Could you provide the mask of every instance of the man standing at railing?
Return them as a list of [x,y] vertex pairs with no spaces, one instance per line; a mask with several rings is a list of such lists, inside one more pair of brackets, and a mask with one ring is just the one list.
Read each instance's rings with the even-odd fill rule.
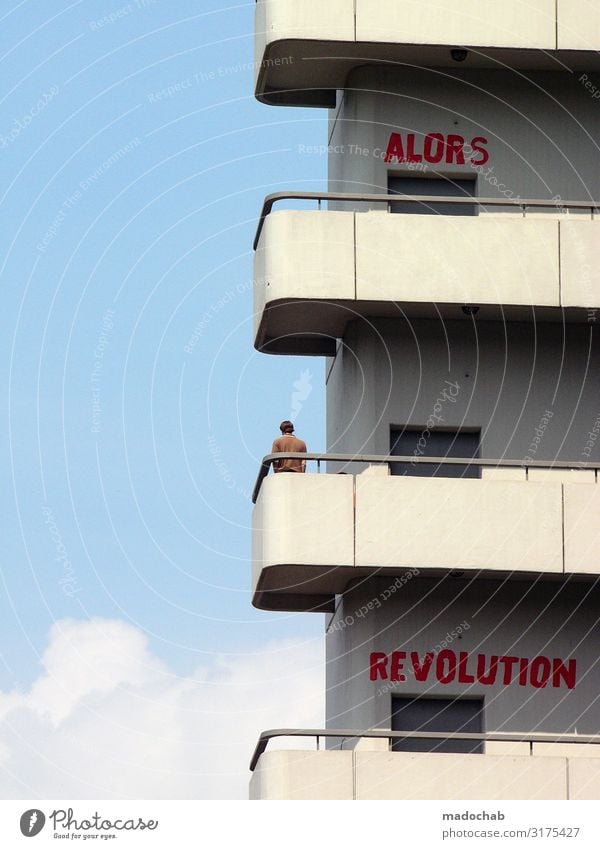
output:
[[[307,453],[307,448],[305,442],[294,435],[294,424],[290,421],[285,419],[280,425],[282,436],[278,438],[273,442],[272,453],[294,452],[295,453]],[[275,473],[282,472],[294,472],[305,473],[306,461],[302,459],[283,459],[275,460],[273,464]]]

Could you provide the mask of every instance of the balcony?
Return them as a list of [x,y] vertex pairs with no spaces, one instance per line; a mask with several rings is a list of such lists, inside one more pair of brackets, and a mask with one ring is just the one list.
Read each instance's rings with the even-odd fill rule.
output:
[[[600,222],[595,201],[561,202],[561,212],[548,201],[535,200],[519,201],[464,198],[295,192],[269,196],[265,201],[255,242],[254,303],[256,349],[268,353],[328,355],[335,353],[335,339],[343,336],[348,322],[359,317],[440,317],[465,320],[463,305],[479,305],[478,320],[588,321],[590,311],[600,307]],[[483,214],[469,216],[391,214],[387,211],[272,211],[275,202],[286,199],[326,200],[341,205],[390,207],[399,202],[431,204],[446,200],[456,204],[478,204]]]
[[[468,734],[451,735],[438,733],[337,730],[283,730],[262,733],[251,762],[250,799],[341,800],[452,800],[471,799],[502,800],[596,800],[600,791],[600,737],[584,737],[580,735],[508,734]],[[486,754],[407,753],[390,751],[392,739],[411,737],[445,739],[453,737],[483,740]],[[290,737],[315,737],[318,743],[323,738],[337,738],[340,750],[265,750],[271,738]]]
[[468,48],[469,54],[459,68],[495,68],[505,65],[521,69],[555,69],[563,67],[592,71],[600,68],[600,7],[577,0],[506,0],[502,3],[492,0],[412,0],[400,3],[389,0],[302,0],[257,0],[255,29],[256,95],[260,101],[274,105],[300,105],[330,107],[335,105],[335,90],[344,87],[348,76],[355,67],[368,63],[397,62],[415,66],[458,67],[450,52],[456,46]]
[[[525,580],[535,577],[595,580],[600,573],[600,490],[597,464],[556,462],[549,468],[542,460],[523,467],[518,461],[470,460],[445,458],[278,454],[265,456],[255,489],[253,520],[253,604],[260,609],[329,612],[334,609],[334,596],[343,592],[351,580],[374,574],[398,575],[413,567],[432,577],[449,571],[474,572],[482,576]],[[361,474],[267,474],[273,459],[301,455],[309,460],[334,462],[345,471],[357,462],[367,469]],[[411,462],[481,466],[481,478],[389,476],[388,465]]]

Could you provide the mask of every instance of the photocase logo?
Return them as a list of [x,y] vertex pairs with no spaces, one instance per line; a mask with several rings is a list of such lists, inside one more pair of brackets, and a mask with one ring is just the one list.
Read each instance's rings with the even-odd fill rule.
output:
[[46,818],[43,812],[38,809],[30,809],[23,813],[20,819],[20,828],[23,835],[27,837],[33,837],[40,833],[44,826]]

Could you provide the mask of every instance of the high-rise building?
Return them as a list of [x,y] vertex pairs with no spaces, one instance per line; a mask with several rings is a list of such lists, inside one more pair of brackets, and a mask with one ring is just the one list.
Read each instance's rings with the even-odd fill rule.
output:
[[[328,461],[309,462],[307,474],[260,474],[254,511],[254,604],[262,609],[326,614],[327,668],[327,729],[299,729],[305,750],[278,749],[277,738],[262,738],[253,762],[251,798],[394,799],[600,799],[600,479],[600,310],[600,6],[575,0],[329,0],[258,0],[256,11],[256,95],[267,105],[328,108],[329,191],[271,196],[265,204],[255,246],[255,346],[266,353],[326,356]],[[277,208],[281,197],[313,199],[314,209]]]

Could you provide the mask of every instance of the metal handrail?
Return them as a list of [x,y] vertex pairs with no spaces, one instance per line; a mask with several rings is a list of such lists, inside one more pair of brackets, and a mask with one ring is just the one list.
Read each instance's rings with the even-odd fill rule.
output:
[[364,739],[362,738],[386,739],[390,742],[396,739],[427,739],[444,741],[451,739],[486,742],[520,742],[529,744],[531,754],[535,743],[598,745],[600,741],[600,735],[558,734],[530,733],[508,733],[498,732],[476,733],[404,731],[396,731],[377,729],[364,730],[350,729],[271,729],[261,733],[253,753],[250,765],[250,771],[254,771],[260,757],[265,751],[270,740],[279,737],[314,737],[337,738]]
[[595,470],[600,469],[600,463],[582,462],[532,460],[526,463],[519,460],[467,458],[384,455],[356,454],[282,452],[269,454],[264,456],[258,473],[252,496],[252,503],[256,503],[263,480],[268,475],[270,467],[275,460],[290,459],[300,459],[308,461],[316,461],[320,470],[320,462],[363,463],[384,465],[399,463],[471,466],[486,467],[514,468],[528,470],[529,468]]
[[484,206],[521,207],[524,213],[527,207],[539,208],[553,206],[557,209],[588,209],[592,211],[600,208],[600,201],[565,201],[561,199],[559,203],[551,199],[544,200],[536,199],[523,199],[464,197],[417,195],[329,192],[309,192],[292,191],[272,193],[265,197],[253,245],[256,251],[265,221],[276,202],[287,200],[309,200],[322,201],[380,203],[392,205],[400,203],[446,203]]
[[390,742],[396,739],[427,739],[444,741],[451,739],[485,742],[515,742],[528,743],[532,753],[534,743],[598,745],[600,741],[600,735],[558,734],[551,735],[542,733],[508,733],[498,732],[476,733],[404,731],[396,731],[377,729],[366,730],[346,729],[274,729],[261,732],[250,763],[250,770],[254,771],[260,757],[265,751],[270,740],[279,737],[315,737],[357,739],[386,739]]

